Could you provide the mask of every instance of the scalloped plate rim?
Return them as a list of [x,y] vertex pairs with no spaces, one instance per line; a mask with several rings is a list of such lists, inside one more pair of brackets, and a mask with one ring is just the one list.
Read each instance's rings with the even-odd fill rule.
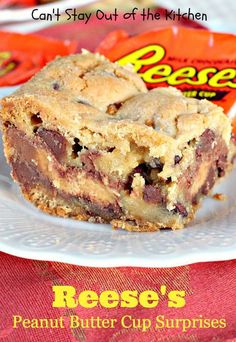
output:
[[[199,251],[188,253],[186,262],[186,255],[183,255],[176,259],[176,256],[166,258],[166,261],[158,261],[159,256],[155,258],[151,262],[149,258],[142,259],[135,257],[130,257],[127,263],[127,257],[123,258],[119,256],[115,257],[110,261],[106,260],[99,260],[97,256],[93,257],[86,256],[86,259],[82,256],[73,256],[65,254],[61,252],[54,252],[53,258],[47,258],[46,254],[49,253],[42,251],[25,251],[19,250],[1,242],[0,243],[0,251],[9,254],[13,256],[27,259],[31,260],[35,260],[51,262],[59,262],[86,267],[105,268],[119,267],[158,268],[170,268],[190,265],[196,263],[208,262],[225,261],[232,260],[236,258],[236,254],[235,250],[231,249],[220,252],[222,253],[217,252],[218,258],[215,253],[210,254],[206,252],[199,255]],[[163,255],[164,260],[165,255]]]

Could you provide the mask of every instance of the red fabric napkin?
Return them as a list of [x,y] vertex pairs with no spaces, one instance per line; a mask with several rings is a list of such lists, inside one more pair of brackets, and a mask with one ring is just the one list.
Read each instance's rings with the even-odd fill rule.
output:
[[[53,263],[23,259],[0,253],[0,270],[1,274],[0,281],[1,290],[0,305],[1,309],[0,330],[0,340],[7,342],[30,341],[57,342],[76,341],[97,342],[121,342],[142,341],[152,342],[156,341],[165,342],[169,341],[176,342],[190,341],[195,342],[217,342],[236,341],[236,331],[235,327],[236,317],[236,280],[236,261],[229,261],[213,263],[203,263],[180,267],[163,269],[133,268],[124,267],[118,268],[96,268],[75,266],[56,262]],[[200,314],[205,318],[218,318],[226,319],[227,325],[224,329],[191,329],[184,333],[180,329],[158,330],[151,329],[145,332],[135,329],[125,329],[119,325],[114,329],[71,329],[65,324],[65,329],[27,329],[20,327],[12,329],[12,315],[20,315],[26,318],[55,318],[63,316],[67,322],[69,315],[77,315],[81,318],[97,317],[118,319],[127,314],[137,318],[150,318],[154,323],[156,315],[163,315],[169,318],[198,318]],[[52,285],[72,285],[77,289],[78,293],[84,290],[92,289],[99,294],[105,290],[115,290],[119,292],[136,289],[139,293],[145,290],[159,291],[164,283],[168,289],[186,290],[186,306],[180,309],[168,308],[165,300],[161,300],[159,305],[154,309],[145,309],[140,306],[132,309],[119,308],[109,309],[99,308],[87,309],[79,307],[72,309],[62,309],[52,308],[53,297]]]

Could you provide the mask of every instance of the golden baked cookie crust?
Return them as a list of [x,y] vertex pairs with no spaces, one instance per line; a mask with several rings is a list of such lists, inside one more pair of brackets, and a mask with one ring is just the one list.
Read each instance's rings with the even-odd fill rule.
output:
[[151,231],[166,227],[174,229],[181,228],[191,221],[202,197],[208,194],[218,179],[224,176],[231,164],[232,154],[230,121],[224,114],[221,108],[207,101],[187,98],[175,88],[158,88],[149,92],[140,78],[129,69],[110,62],[100,55],[85,52],[82,54],[59,58],[47,66],[12,95],[2,100],[1,120],[2,122],[5,154],[12,168],[12,176],[19,184],[25,197],[41,209],[55,215],[99,222],[110,222],[113,226],[135,231]]

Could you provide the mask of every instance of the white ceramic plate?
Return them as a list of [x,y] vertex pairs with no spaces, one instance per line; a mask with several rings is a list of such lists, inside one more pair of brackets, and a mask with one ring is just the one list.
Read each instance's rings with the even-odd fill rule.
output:
[[[226,201],[220,202],[209,198],[205,200],[195,220],[188,228],[177,231],[164,231],[152,233],[131,233],[121,230],[113,231],[109,225],[89,223],[51,217],[42,213],[23,200],[18,188],[12,181],[0,145],[0,250],[7,253],[26,258],[64,262],[87,266],[108,267],[114,266],[169,267],[204,261],[226,260],[236,258],[236,169],[213,191],[223,193],[228,197]],[[10,93],[11,89],[2,89],[0,94]]]

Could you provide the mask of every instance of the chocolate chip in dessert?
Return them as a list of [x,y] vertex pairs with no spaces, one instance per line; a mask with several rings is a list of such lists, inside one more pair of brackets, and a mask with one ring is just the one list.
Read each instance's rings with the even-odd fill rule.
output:
[[225,170],[219,167],[218,166],[217,172],[218,170],[218,177],[220,178],[224,176],[225,174]]
[[153,119],[154,118],[150,118],[145,120],[145,125],[150,127],[155,128],[155,123]]
[[151,170],[148,164],[144,163],[143,163],[139,165],[133,170],[133,176],[136,173],[138,173],[144,178],[146,186],[147,184],[151,184],[150,172]]
[[107,111],[106,112],[110,115],[112,115],[116,114],[116,113],[119,109],[121,107],[122,103],[113,103],[115,104],[111,104],[107,107]]
[[80,140],[77,138],[74,139],[74,144],[72,146],[72,158],[75,159],[76,159],[83,148],[84,147],[80,144]]
[[128,177],[128,179],[125,185],[125,189],[131,191],[132,189],[132,185],[134,174],[138,173],[139,174],[142,176],[145,181],[145,185],[149,185],[152,184],[151,173],[152,170],[156,170],[160,173],[163,169],[163,164],[160,160],[159,158],[155,158],[148,163],[144,163],[140,164],[135,168],[133,170]]
[[174,158],[174,163],[175,165],[179,163],[182,158],[183,157],[181,157],[178,155],[177,154]]
[[31,117],[31,124],[34,126],[38,126],[42,124],[43,122],[40,116],[40,113],[36,113],[38,114],[33,114]]
[[192,140],[188,141],[187,145],[188,143],[188,146],[190,146],[194,147],[196,143],[196,139],[194,137]]
[[14,126],[10,121],[6,121],[3,123],[4,127],[9,128],[10,127],[14,127]]
[[153,169],[157,169],[160,173],[163,169],[163,164],[160,160],[160,158],[155,158],[149,162],[149,166]]
[[58,82],[54,82],[52,86],[54,90],[58,91],[60,88],[60,86]]
[[139,174],[144,178],[145,182],[146,185],[151,184],[150,172],[150,168],[147,163],[143,163],[134,168],[133,170],[129,175],[127,180],[124,186],[124,190],[129,190],[130,193],[132,190],[132,184],[134,175],[137,173]]
[[188,213],[185,207],[180,203],[176,203],[175,205],[175,209],[173,210],[175,213],[179,213],[182,217],[187,217],[188,215]]
[[107,151],[110,153],[114,151],[115,149],[115,147],[110,147],[110,149],[109,147]]
[[145,185],[143,193],[143,198],[146,202],[157,203],[164,203],[165,201],[160,189],[160,188],[157,187],[152,185]]
[[218,159],[216,163],[218,174],[218,176],[219,178],[224,176],[225,174],[225,170],[227,163],[227,155],[221,155],[219,159]]

